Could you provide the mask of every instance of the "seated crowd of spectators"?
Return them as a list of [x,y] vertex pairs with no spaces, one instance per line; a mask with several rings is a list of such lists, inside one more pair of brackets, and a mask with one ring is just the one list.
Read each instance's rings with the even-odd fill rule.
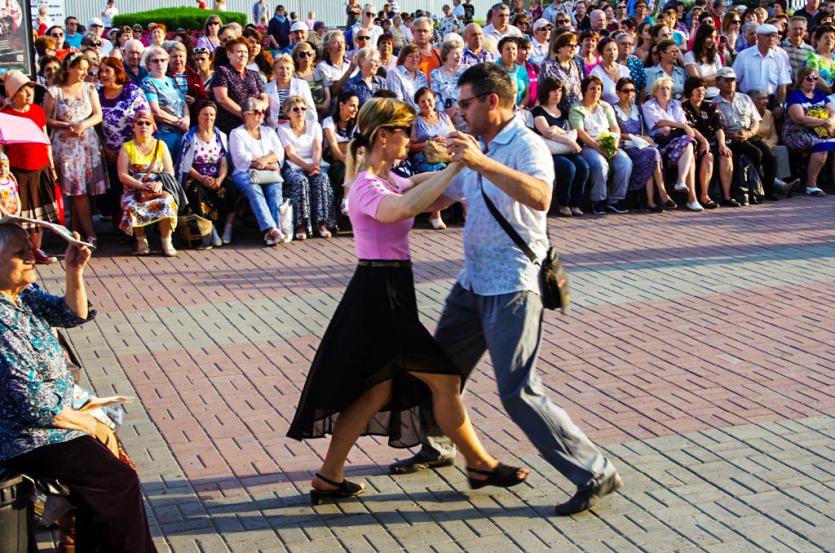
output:
[[[625,212],[634,205],[656,213],[678,206],[670,194],[684,199],[691,212],[781,198],[800,190],[815,197],[825,195],[818,182],[835,143],[835,104],[830,96],[835,79],[835,0],[822,7],[814,0],[790,17],[783,0],[758,8],[729,7],[725,0],[697,0],[689,11],[675,2],[656,9],[647,0],[598,2],[555,0],[547,5],[516,0],[491,7],[484,27],[472,20],[472,5],[455,0],[436,18],[420,11],[404,15],[387,3],[382,10],[350,0],[346,30],[292,19],[280,5],[265,26],[228,24],[212,13],[198,36],[180,29],[173,33],[162,24],[108,29],[95,17],[84,34],[76,18],[44,28],[36,41],[39,71],[35,82],[15,70],[4,74],[6,113],[32,120],[51,137],[51,146],[6,146],[11,175],[18,181],[23,216],[57,221],[62,195],[69,198],[73,229],[95,245],[94,210],[110,217],[116,230],[134,238],[136,255],[150,253],[145,228],[158,223],[164,255],[175,256],[172,234],[185,209],[212,222],[212,244],[230,244],[241,199],[245,197],[266,245],[333,235],[339,212],[346,212],[345,147],[353,135],[358,110],[371,96],[388,95],[409,102],[417,113],[409,156],[396,170],[404,174],[441,170],[449,160],[443,141],[452,130],[467,130],[459,112],[457,77],[472,63],[495,63],[506,69],[516,84],[518,115],[549,144],[556,172],[553,212],[566,216]],[[745,159],[762,182],[762,191],[739,194],[734,179]],[[53,260],[41,251],[38,229],[30,229],[32,245],[41,264]],[[446,228],[440,212],[429,215],[433,229]]]

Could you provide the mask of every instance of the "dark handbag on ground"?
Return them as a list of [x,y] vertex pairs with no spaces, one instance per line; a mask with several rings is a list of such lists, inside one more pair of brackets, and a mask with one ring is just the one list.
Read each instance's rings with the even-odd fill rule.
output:
[[160,173],[159,178],[162,185],[162,190],[172,195],[177,205],[177,209],[178,213],[182,213],[189,207],[189,202],[183,189],[178,180],[172,175],[168,173]]
[[539,277],[543,307],[551,310],[560,308],[563,314],[567,313],[570,303],[570,297],[568,277],[556,250],[553,246],[549,246],[544,258],[540,263],[534,253],[517,232],[501,214],[484,191],[480,174],[479,183],[485,203],[495,219],[513,241],[529,259],[533,264],[539,267]]
[[737,201],[744,204],[746,203],[755,204],[760,203],[764,197],[764,189],[761,176],[757,168],[747,155],[742,154],[736,157],[732,185],[732,193]]
[[192,249],[210,249],[212,245],[212,230],[213,226],[211,221],[193,213],[185,215],[178,216],[177,231],[185,247]]

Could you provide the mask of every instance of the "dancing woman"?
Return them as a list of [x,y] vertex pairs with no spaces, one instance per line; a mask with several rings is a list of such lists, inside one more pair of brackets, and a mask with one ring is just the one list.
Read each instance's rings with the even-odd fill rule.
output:
[[420,443],[418,406],[431,395],[435,417],[466,458],[469,483],[475,489],[488,485],[510,487],[525,480],[528,470],[503,465],[487,453],[475,433],[461,399],[462,376],[418,319],[418,314],[409,251],[408,234],[416,214],[429,211],[452,179],[463,167],[454,162],[443,171],[418,175],[407,180],[391,173],[392,161],[405,159],[416,114],[412,107],[398,99],[376,98],[365,103],[358,114],[358,128],[362,130],[348,146],[347,167],[349,181],[357,168],[357,150],[363,146],[368,153],[349,190],[350,215],[359,265],[324,335],[312,365],[288,436],[300,440],[333,434],[324,462],[312,481],[311,499],[315,505],[326,499],[359,496],[366,487],[344,479],[344,464],[350,450],[360,435],[388,435],[389,446],[405,448]]

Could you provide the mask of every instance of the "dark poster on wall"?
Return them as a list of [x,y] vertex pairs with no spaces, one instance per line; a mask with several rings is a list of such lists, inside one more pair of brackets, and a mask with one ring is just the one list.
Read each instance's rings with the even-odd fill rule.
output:
[[29,2],[16,0],[0,0],[0,75],[11,69],[16,69],[30,76],[34,76],[35,70],[32,25]]

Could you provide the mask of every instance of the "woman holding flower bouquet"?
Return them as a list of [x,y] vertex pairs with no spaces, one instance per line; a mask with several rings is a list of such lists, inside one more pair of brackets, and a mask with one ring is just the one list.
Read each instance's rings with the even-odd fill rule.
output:
[[[630,158],[619,146],[620,130],[613,107],[601,99],[603,87],[601,79],[595,76],[588,76],[581,83],[582,100],[571,108],[569,114],[569,122],[572,128],[577,130],[578,137],[583,147],[580,154],[589,164],[591,186],[590,191],[593,213],[599,215],[605,214],[606,210],[616,213],[627,213],[623,203],[633,166]],[[613,175],[612,194],[607,194],[610,167]]]
[[783,130],[784,143],[792,152],[811,152],[808,164],[805,193],[809,195],[820,196],[826,195],[817,185],[817,179],[829,153],[835,150],[835,113],[835,106],[829,100],[826,94],[816,88],[819,76],[815,69],[803,66],[796,71],[796,89],[787,96],[787,117]]

